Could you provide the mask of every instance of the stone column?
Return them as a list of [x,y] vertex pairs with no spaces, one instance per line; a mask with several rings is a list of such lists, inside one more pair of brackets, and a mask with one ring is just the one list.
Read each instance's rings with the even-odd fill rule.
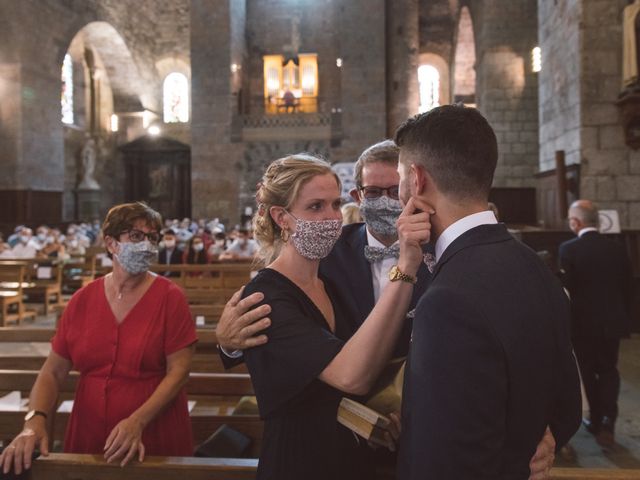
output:
[[417,75],[419,46],[419,0],[396,0],[386,2],[387,26],[386,24],[387,46],[387,136],[392,139],[396,129],[404,120],[418,112],[419,102],[419,87]]
[[238,203],[238,174],[244,146],[240,143],[231,144],[231,127],[235,106],[230,69],[234,39],[243,37],[235,34],[234,28],[240,28],[239,22],[234,22],[234,16],[245,14],[245,0],[191,0],[191,47],[192,95],[195,100],[192,106],[192,149],[191,153],[192,197],[192,216],[197,217],[218,217],[227,223],[235,224],[239,220]]
[[387,128],[385,89],[386,64],[385,57],[385,17],[382,13],[385,9],[385,0],[351,0],[343,2],[337,33],[340,37],[340,54],[343,61],[341,69],[341,93],[342,97],[341,120],[343,139],[340,146],[331,150],[331,161],[355,161],[363,149],[386,138]]

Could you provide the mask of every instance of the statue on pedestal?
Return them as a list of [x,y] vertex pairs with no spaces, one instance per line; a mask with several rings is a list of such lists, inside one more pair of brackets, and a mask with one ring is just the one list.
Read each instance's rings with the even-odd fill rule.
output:
[[97,153],[96,148],[96,143],[93,137],[88,136],[81,153],[82,161],[83,175],[82,180],[78,186],[78,189],[91,190],[97,190],[101,189],[94,177]]

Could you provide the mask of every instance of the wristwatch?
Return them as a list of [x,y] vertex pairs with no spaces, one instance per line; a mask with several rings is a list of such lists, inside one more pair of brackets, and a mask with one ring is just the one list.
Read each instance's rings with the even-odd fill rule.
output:
[[25,421],[27,421],[31,419],[36,415],[40,415],[44,417],[45,419],[47,418],[47,414],[44,412],[36,410],[31,410],[25,415],[24,420]]
[[413,284],[417,282],[416,278],[410,275],[401,272],[397,265],[395,265],[389,270],[388,277],[391,282],[398,281],[402,281]]

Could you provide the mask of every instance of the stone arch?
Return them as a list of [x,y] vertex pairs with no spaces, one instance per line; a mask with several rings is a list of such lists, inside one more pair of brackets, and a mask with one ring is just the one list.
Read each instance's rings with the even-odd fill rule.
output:
[[471,14],[467,6],[463,6],[460,10],[454,45],[454,53],[452,81],[453,102],[462,102],[467,105],[475,106],[476,80],[476,73],[475,69],[476,57],[475,34]]
[[[116,149],[120,137],[118,133],[110,131],[112,113],[118,114],[120,127],[126,136],[137,123],[142,123],[141,112],[155,105],[155,91],[145,82],[123,37],[113,25],[105,21],[91,21],[82,25],[74,33],[70,31],[70,41],[59,55],[60,62],[56,69],[59,73],[64,56],[67,52],[71,55],[74,65],[74,112],[77,119],[72,126],[65,126],[62,130],[64,141],[64,173],[63,218],[92,218],[123,197],[123,172],[119,166],[120,156]],[[82,191],[75,192],[82,175],[80,155],[90,133],[96,141],[96,158],[95,179],[100,187],[99,191],[91,192],[91,198],[83,202]]]

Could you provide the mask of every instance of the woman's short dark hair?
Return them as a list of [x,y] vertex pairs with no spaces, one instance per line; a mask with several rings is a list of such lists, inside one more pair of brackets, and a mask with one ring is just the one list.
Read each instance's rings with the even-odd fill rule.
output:
[[[454,105],[444,105],[415,116],[404,122],[398,129],[395,136],[395,142],[400,148],[401,152],[407,152],[415,163],[422,166],[431,176],[440,190],[459,199],[480,199],[487,200],[491,187],[498,157],[497,140],[493,129],[477,109]],[[407,161],[403,155],[403,163]]]
[[[162,219],[160,214],[143,202],[131,202],[117,205],[111,208],[107,214],[102,226],[102,231],[104,236],[110,236],[117,239],[122,233],[132,229],[136,221],[141,220],[145,221],[149,227],[159,232],[162,228]],[[112,256],[107,252],[110,258]]]

